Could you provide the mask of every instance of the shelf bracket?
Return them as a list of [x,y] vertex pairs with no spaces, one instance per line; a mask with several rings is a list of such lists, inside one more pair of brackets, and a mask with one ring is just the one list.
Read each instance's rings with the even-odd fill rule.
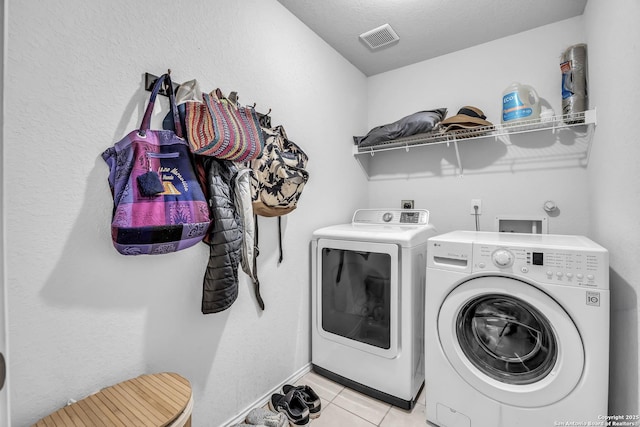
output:
[[453,140],[456,156],[460,172],[460,176],[464,175],[463,174],[463,167],[461,162],[461,158],[459,152],[457,141],[456,139]]

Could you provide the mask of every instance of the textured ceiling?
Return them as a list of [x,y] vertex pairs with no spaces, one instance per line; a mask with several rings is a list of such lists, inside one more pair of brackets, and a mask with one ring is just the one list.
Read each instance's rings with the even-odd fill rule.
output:
[[[587,0],[285,0],[277,0],[286,8],[367,76],[373,75],[463,49],[558,21],[581,15],[584,11]],[[401,39],[397,43],[372,51],[359,39],[359,35],[386,23],[390,24]]]

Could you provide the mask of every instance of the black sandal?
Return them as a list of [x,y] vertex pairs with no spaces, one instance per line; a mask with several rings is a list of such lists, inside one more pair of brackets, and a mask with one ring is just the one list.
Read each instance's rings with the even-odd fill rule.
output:
[[299,395],[302,400],[309,410],[309,414],[310,418],[316,418],[320,416],[321,408],[321,401],[319,397],[312,388],[306,385],[299,386],[287,385],[283,385],[283,393],[288,393],[292,390]]
[[299,426],[307,426],[309,423],[309,419],[310,411],[298,393],[296,393],[294,389],[292,389],[284,395],[280,394],[273,394],[269,402],[269,407],[272,411],[284,413],[287,417],[292,425]]

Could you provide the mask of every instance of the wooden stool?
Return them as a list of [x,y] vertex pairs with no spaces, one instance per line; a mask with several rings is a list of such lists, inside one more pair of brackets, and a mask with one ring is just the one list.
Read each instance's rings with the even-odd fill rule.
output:
[[186,379],[175,373],[158,373],[160,374],[143,375],[106,388],[77,402],[62,408],[37,422],[31,427],[87,427],[108,426],[131,427],[135,426],[146,427],[191,427],[191,414],[193,406],[192,394],[190,384]]

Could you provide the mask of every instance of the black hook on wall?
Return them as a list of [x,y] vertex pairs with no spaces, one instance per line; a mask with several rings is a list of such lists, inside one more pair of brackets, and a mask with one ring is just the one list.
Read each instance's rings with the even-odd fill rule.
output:
[[[268,116],[271,112],[272,110],[270,107],[267,113],[259,113],[265,115],[263,116]],[[257,102],[254,102],[252,108],[255,110],[257,104],[255,103]]]
[[[159,76],[154,75],[147,72],[145,75],[145,90],[151,92]],[[169,96],[166,85],[163,85],[160,89],[158,93],[164,96]],[[177,90],[181,84],[177,83],[172,80],[172,83],[174,94]],[[168,74],[171,74],[171,70],[168,68]]]

